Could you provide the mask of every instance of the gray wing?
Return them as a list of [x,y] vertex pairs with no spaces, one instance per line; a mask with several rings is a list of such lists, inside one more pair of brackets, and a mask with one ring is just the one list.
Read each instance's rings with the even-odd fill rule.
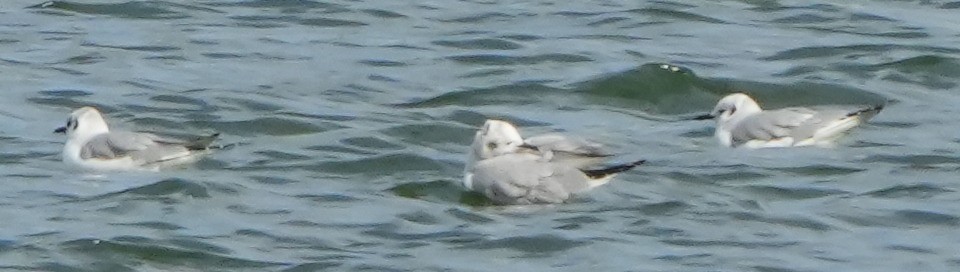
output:
[[578,192],[588,188],[588,178],[578,169],[562,164],[539,161],[538,156],[527,154],[507,154],[479,162],[473,169],[473,189],[481,192],[495,202],[503,204],[561,203],[570,197],[572,193]]
[[81,148],[81,158],[88,159],[92,158],[107,159],[115,159],[125,157],[129,157],[144,164],[159,162],[178,158],[189,155],[191,150],[196,150],[201,146],[206,147],[216,138],[216,134],[209,137],[205,137],[190,141],[167,138],[148,133],[128,132],[111,132],[94,137]]
[[605,150],[602,145],[582,139],[573,137],[569,137],[561,134],[552,133],[531,137],[524,140],[525,144],[537,147],[537,149],[543,152],[552,152],[551,160],[557,162],[566,162],[578,168],[582,168],[597,165],[612,155]]
[[751,140],[770,140],[783,137],[792,136],[793,130],[807,122],[816,121],[811,119],[818,113],[810,109],[804,108],[786,108],[778,110],[763,111],[745,118],[732,132],[734,140],[739,142],[743,142]]
[[784,137],[791,137],[798,140],[806,139],[812,137],[817,131],[833,122],[864,112],[874,112],[874,107],[866,107],[860,108],[836,106],[822,106],[813,108],[787,108],[761,112],[745,119],[734,133],[734,139],[745,141],[753,139],[768,140]]

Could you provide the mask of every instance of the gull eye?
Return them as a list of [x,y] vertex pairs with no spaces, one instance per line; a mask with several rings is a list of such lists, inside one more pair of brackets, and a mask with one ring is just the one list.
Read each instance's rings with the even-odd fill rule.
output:
[[492,149],[496,149],[498,145],[494,142],[491,142],[487,144],[487,147],[492,150]]

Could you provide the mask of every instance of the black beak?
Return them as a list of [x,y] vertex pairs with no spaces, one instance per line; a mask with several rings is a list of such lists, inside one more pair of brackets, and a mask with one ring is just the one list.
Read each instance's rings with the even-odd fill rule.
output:
[[65,127],[61,127],[57,128],[54,132],[54,133],[58,133],[65,134],[67,130],[67,128]]
[[715,118],[712,114],[703,114],[691,118],[690,120],[711,120]]

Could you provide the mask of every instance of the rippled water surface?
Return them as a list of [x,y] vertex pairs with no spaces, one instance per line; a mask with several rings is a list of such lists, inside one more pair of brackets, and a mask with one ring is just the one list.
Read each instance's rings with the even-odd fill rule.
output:
[[[13,271],[359,271],[960,271],[960,86],[960,2],[938,1],[318,1],[303,0],[217,1],[53,1],[4,0],[0,5],[0,171],[0,270]],[[474,130],[488,117],[515,121],[527,135],[563,130],[609,145],[624,160],[647,158],[650,162],[563,206],[497,207],[458,188],[465,150]],[[713,123],[674,120],[709,110],[720,96],[737,90],[751,93],[766,107],[832,104],[887,104],[875,119],[828,149],[732,150],[719,147],[712,137]],[[114,127],[187,134],[221,132],[225,143],[240,143],[234,148],[215,153],[191,166],[167,171],[94,174],[73,172],[59,161],[64,137],[52,133],[73,109],[85,104],[100,107]]]

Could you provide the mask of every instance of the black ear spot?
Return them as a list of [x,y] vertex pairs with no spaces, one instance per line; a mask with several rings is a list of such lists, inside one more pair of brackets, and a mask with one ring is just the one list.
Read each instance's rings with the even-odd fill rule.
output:
[[729,111],[731,116],[732,115],[736,112],[736,107],[731,107]]
[[68,121],[68,127],[72,122],[72,126],[71,128],[72,130],[76,130],[79,124],[79,120],[72,120]]
[[496,142],[489,142],[487,145],[488,148],[492,150],[492,149],[496,149],[498,145],[497,144]]

